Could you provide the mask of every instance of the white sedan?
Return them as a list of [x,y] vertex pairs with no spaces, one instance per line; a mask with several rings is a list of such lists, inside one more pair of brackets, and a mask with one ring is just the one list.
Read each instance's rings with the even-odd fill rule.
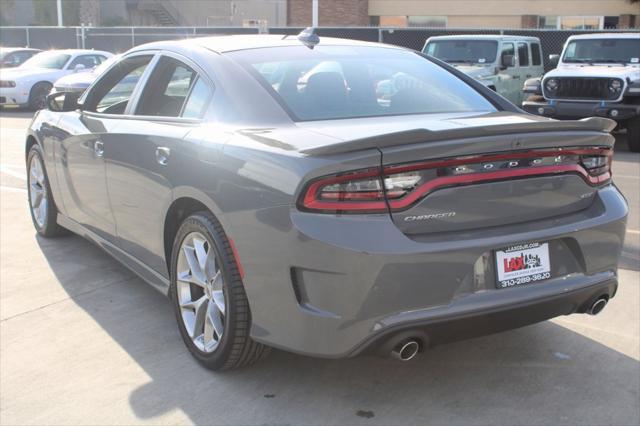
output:
[[27,107],[32,110],[37,110],[44,107],[46,97],[56,80],[66,75],[94,68],[113,55],[109,52],[92,50],[73,49],[47,51],[37,54],[17,68],[0,70],[0,106],[15,105],[22,107]]

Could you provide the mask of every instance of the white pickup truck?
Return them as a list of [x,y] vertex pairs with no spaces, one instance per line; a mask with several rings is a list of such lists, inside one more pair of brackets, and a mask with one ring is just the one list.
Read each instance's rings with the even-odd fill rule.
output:
[[562,119],[577,119],[594,116],[606,117],[617,121],[619,128],[626,128],[628,144],[631,151],[640,153],[640,33],[604,33],[572,36],[568,38],[561,55],[550,55],[550,61],[558,66],[540,78],[527,80],[524,85],[523,92],[530,97],[521,105],[528,112],[544,116]]

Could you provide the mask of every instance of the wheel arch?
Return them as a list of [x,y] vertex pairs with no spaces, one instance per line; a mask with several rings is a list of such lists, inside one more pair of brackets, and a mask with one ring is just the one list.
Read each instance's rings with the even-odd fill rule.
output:
[[25,144],[25,159],[27,158],[31,149],[34,145],[39,144],[38,140],[36,138],[33,134],[28,134]]
[[224,229],[226,228],[221,216],[221,211],[213,201],[207,196],[199,191],[192,188],[175,188],[173,199],[166,212],[163,227],[163,239],[165,259],[167,270],[170,276],[171,270],[171,258],[174,239],[183,220],[190,215],[199,211],[207,211],[216,217]]

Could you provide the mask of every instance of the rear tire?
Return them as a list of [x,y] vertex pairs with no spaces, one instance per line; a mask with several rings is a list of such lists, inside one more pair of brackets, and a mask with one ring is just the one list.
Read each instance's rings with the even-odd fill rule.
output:
[[31,216],[34,226],[39,235],[46,238],[50,238],[64,235],[69,232],[57,223],[58,210],[52,195],[47,173],[44,164],[42,150],[38,144],[34,144],[30,149],[27,158],[27,182],[28,198]]
[[46,97],[50,92],[52,88],[51,84],[47,82],[39,82],[33,86],[30,92],[28,103],[28,108],[32,111],[36,111],[45,108],[46,104]]
[[638,153],[640,150],[640,117],[636,117],[631,119],[627,122],[627,140],[630,151]]
[[181,225],[174,240],[171,258],[171,281],[170,294],[181,336],[186,346],[197,361],[207,368],[213,370],[229,370],[253,364],[267,355],[270,351],[269,347],[254,341],[250,338],[251,315],[248,301],[231,246],[220,224],[210,212],[198,212],[185,219]]

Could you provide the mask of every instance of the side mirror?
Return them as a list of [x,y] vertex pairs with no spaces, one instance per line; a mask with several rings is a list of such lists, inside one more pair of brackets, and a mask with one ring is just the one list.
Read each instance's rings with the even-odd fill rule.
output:
[[560,57],[560,55],[558,54],[550,54],[549,57],[549,61],[550,65],[554,67],[558,65]]
[[85,66],[82,64],[76,64],[74,68],[74,72],[80,72],[85,70]]
[[513,55],[504,54],[501,58],[501,65],[503,69],[516,66],[515,65],[515,56]]
[[78,98],[80,97],[81,93],[77,92],[57,92],[49,94],[46,98],[46,105],[48,110],[56,112],[66,112],[75,110],[79,108]]

